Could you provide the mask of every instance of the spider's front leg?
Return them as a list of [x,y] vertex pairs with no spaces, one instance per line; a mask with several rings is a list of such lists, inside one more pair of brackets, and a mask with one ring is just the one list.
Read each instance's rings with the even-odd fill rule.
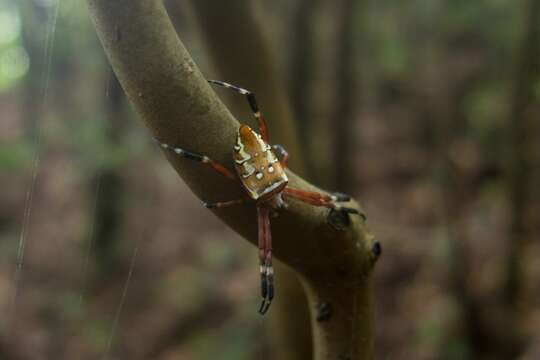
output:
[[208,80],[209,83],[230,89],[236,92],[245,96],[247,100],[259,127],[259,131],[264,141],[267,143],[269,142],[268,132],[266,122],[263,117],[259,109],[256,98],[254,93],[248,90],[222,81],[214,80]]
[[274,294],[272,255],[272,242],[270,226],[269,209],[266,207],[258,205],[257,207],[258,219],[258,242],[260,266],[261,286],[261,295],[263,299],[258,312],[263,315],[267,312],[271,304]]
[[165,143],[163,143],[156,139],[155,141],[160,145],[163,149],[168,150],[183,158],[202,163],[209,165],[213,170],[226,177],[232,180],[236,180],[237,178],[235,174],[230,171],[224,166],[218,162],[212,159],[207,156],[196,153]]
[[337,193],[330,195],[321,193],[286,187],[283,191],[284,196],[297,199],[306,203],[316,206],[322,206],[337,210],[346,212],[352,214],[356,214],[363,216],[357,209],[344,206],[339,203],[344,202],[350,201],[351,197],[345,194]]
[[[177,155],[186,159],[194,161],[203,163],[208,165],[215,171],[231,180],[236,180],[237,178],[235,174],[230,171],[225,167],[221,164],[207,156],[198,154],[187,150],[164,143],[160,142],[157,140],[155,141],[164,149],[169,150]],[[210,203],[206,202],[203,203],[205,207],[210,208],[221,208],[228,207],[245,203],[249,199],[243,198],[229,201],[217,202]]]
[[212,203],[204,202],[203,205],[207,208],[211,208],[209,209],[216,208],[222,208],[229,207],[242,204],[246,202],[249,199],[245,198],[241,198],[243,199],[229,200],[231,201],[216,202]]

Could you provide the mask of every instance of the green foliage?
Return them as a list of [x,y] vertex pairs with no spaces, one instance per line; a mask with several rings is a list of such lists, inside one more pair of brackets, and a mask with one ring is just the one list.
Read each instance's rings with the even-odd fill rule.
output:
[[118,168],[135,159],[152,155],[150,140],[147,135],[139,129],[135,129],[122,134],[122,143],[110,141],[110,128],[114,119],[105,118],[101,115],[94,115],[74,114],[65,118],[78,119],[75,121],[68,121],[58,122],[49,127],[46,140],[46,148],[51,149],[67,149],[75,156],[87,176],[99,169],[113,169]]
[[0,0],[0,93],[9,89],[18,83],[25,75],[28,71],[30,66],[30,59],[25,49],[22,44],[21,31],[21,20],[19,12],[15,4],[8,0]]
[[32,159],[32,149],[33,145],[25,144],[27,143],[18,142],[16,143],[0,143],[0,168],[4,171],[20,170],[25,169],[30,167],[30,163]]
[[252,355],[259,340],[255,336],[252,329],[239,322],[231,321],[223,326],[215,329],[211,335],[200,333],[191,340],[193,348],[197,354],[196,358],[203,360],[212,360],[216,359],[231,360],[245,360],[252,359]]

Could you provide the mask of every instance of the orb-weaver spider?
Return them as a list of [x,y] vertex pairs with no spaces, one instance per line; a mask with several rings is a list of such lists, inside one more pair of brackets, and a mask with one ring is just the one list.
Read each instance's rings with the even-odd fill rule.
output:
[[[288,154],[282,146],[278,145],[270,146],[268,142],[268,133],[265,121],[259,110],[254,93],[245,89],[220,81],[210,80],[209,83],[224,87],[245,95],[258,124],[260,135],[244,124],[240,126],[233,152],[236,175],[222,165],[206,156],[195,153],[158,141],[162,148],[169,150],[182,157],[207,164],[220,174],[232,180],[240,180],[249,197],[228,201],[212,203],[203,203],[208,208],[222,208],[241,204],[251,200],[255,201],[258,215],[258,242],[260,266],[262,301],[258,312],[265,315],[274,296],[274,288],[272,258],[272,242],[269,216],[271,210],[277,210],[286,206],[282,196],[297,199],[315,206],[322,206],[358,215],[357,209],[341,206],[339,202],[349,201],[351,197],[338,193],[331,195],[288,187],[288,178],[285,172],[287,166]],[[281,160],[277,158],[274,151],[280,152]]]

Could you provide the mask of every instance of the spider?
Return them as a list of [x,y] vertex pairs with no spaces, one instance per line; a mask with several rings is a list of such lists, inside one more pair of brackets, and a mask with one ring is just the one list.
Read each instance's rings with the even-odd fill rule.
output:
[[[315,206],[322,206],[352,214],[359,214],[357,209],[342,206],[339,202],[349,201],[350,197],[344,194],[337,193],[330,195],[288,187],[288,178],[285,172],[289,156],[286,150],[280,145],[270,145],[266,123],[259,109],[254,93],[250,91],[231,84],[215,80],[209,80],[209,83],[233,90],[246,97],[259,128],[259,134],[251,129],[248,125],[242,124],[239,128],[233,151],[233,157],[236,173],[230,172],[226,167],[206,156],[158,141],[161,147],[187,159],[207,164],[217,172],[231,180],[239,180],[249,197],[227,201],[210,203],[203,203],[206,208],[223,208],[243,204],[249,201],[254,201],[257,209],[258,223],[258,243],[260,267],[260,276],[262,301],[259,308],[259,313],[263,315],[267,312],[274,297],[274,273],[272,263],[272,240],[270,226],[270,212],[287,206],[282,197],[296,199]],[[280,155],[281,159],[276,156],[277,151]]]

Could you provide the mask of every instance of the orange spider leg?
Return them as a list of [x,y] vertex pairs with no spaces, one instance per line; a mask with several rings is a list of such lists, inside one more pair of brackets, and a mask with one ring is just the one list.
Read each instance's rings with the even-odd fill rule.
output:
[[207,156],[198,154],[187,150],[164,143],[161,142],[156,139],[156,142],[164,149],[169,150],[173,152],[177,155],[184,158],[195,161],[207,164],[213,169],[217,172],[226,177],[232,180],[236,180],[237,176],[226,168],[223,165]]
[[329,195],[321,193],[286,187],[283,192],[286,197],[291,197],[310,204],[316,206],[322,206],[337,210],[339,210],[354,214],[359,214],[358,210],[353,208],[345,207],[336,202],[351,200],[347,195],[341,194]]

